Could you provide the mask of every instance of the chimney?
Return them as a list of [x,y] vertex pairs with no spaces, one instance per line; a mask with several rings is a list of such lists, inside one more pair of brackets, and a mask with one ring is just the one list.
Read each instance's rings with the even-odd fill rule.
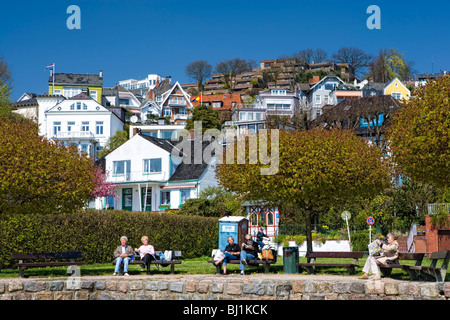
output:
[[320,81],[320,76],[315,75],[310,79],[309,80],[309,84],[314,84]]
[[103,71],[101,70],[99,70],[99,77],[101,77],[102,79],[103,75]]

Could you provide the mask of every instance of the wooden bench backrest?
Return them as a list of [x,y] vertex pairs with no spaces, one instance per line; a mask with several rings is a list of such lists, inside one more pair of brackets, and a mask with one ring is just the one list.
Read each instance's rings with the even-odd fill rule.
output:
[[346,258],[359,259],[363,257],[364,252],[307,252],[306,257],[309,258]]
[[401,260],[419,260],[421,261],[425,255],[425,253],[417,253],[403,252],[399,252],[399,256],[398,259]]
[[432,260],[439,259],[445,259],[449,257],[450,257],[450,251],[447,250],[443,251],[433,252],[430,256],[431,261]]
[[52,253],[12,253],[12,259],[22,260],[26,260],[28,259],[32,260],[51,259],[72,259],[81,258],[82,256],[81,252],[56,252]]

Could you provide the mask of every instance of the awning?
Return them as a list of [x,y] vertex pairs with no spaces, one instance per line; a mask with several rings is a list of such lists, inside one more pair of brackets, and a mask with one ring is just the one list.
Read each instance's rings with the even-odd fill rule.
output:
[[164,186],[160,188],[166,190],[169,189],[181,189],[194,188],[197,186],[194,184],[190,185],[186,185],[170,186]]

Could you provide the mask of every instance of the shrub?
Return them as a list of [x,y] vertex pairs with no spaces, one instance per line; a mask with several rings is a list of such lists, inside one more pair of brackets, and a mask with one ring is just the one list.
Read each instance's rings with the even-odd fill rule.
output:
[[141,245],[141,236],[147,235],[151,244],[158,250],[164,250],[169,249],[182,251],[184,258],[191,258],[210,254],[211,250],[217,247],[218,237],[218,218],[192,217],[161,213],[117,211],[105,211],[87,210],[69,214],[55,214],[41,215],[37,214],[7,215],[0,217],[0,229],[2,233],[0,240],[0,266],[9,267],[15,262],[11,260],[11,252],[41,252],[80,251],[84,254],[82,260],[88,263],[101,263],[113,261],[113,252],[120,243],[120,237],[126,235],[129,239],[128,244],[135,248]]

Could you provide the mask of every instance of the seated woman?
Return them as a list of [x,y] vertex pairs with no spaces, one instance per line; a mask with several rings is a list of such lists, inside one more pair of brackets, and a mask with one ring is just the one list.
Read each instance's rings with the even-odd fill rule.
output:
[[126,236],[122,236],[120,240],[121,241],[121,245],[117,247],[117,248],[114,253],[114,257],[116,258],[115,270],[113,275],[116,276],[119,272],[122,261],[124,264],[124,276],[128,276],[128,267],[129,263],[134,255],[134,253],[132,247],[127,245],[128,240]]
[[143,236],[141,239],[142,244],[139,248],[135,248],[135,252],[139,253],[142,261],[144,261],[144,265],[143,263],[142,268],[146,268],[144,267],[147,266],[147,275],[151,275],[150,270],[150,264],[152,260],[156,260],[154,254],[155,256],[155,251],[153,246],[148,244],[148,240],[149,240],[147,236]]
[[389,233],[387,237],[388,244],[381,243],[381,242],[378,238],[376,241],[384,251],[380,256],[369,256],[362,270],[365,273],[359,279],[368,279],[370,270],[374,275],[373,280],[377,280],[381,279],[380,271],[378,265],[378,264],[382,264],[389,263],[398,259],[399,245],[395,239],[393,234]]
[[230,236],[227,239],[228,243],[229,243],[226,247],[224,253],[224,255],[216,261],[214,263],[216,266],[222,263],[223,273],[225,276],[227,273],[227,262],[231,260],[238,260],[240,255],[240,250],[239,245],[235,244],[234,242],[234,238]]

